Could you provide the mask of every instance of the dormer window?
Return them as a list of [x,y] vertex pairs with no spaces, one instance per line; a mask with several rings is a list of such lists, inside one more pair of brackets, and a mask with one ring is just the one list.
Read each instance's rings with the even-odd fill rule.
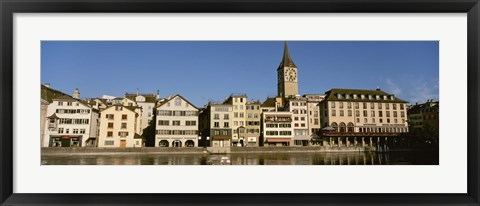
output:
[[355,94],[353,94],[353,98],[356,99],[359,97]]
[[365,95],[362,94],[361,97],[361,99],[365,99]]
[[379,100],[380,98],[380,96],[378,95],[376,95],[376,100]]
[[394,100],[394,96],[393,95],[389,97],[391,98],[389,99]]
[[387,100],[387,96],[384,95],[383,98],[385,100]]
[[368,99],[371,100],[372,99],[372,95],[368,95]]
[[337,98],[340,99],[342,98],[342,95],[341,94],[337,94]]
[[346,94],[346,99],[350,99],[350,94]]

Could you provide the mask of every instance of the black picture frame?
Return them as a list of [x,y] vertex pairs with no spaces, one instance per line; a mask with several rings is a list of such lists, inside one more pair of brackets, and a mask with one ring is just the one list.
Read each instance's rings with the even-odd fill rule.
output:
[[[1,52],[0,56],[1,68],[0,112],[2,116],[0,124],[0,160],[0,183],[1,205],[131,205],[270,205],[409,205],[479,205],[479,132],[478,111],[479,89],[479,33],[480,5],[478,0],[340,0],[333,1],[329,0],[231,0],[227,1],[217,0],[100,0],[71,1],[63,0],[0,0],[1,18]],[[12,124],[14,103],[13,98],[13,17],[14,13],[114,13],[112,12],[142,13],[149,12],[183,13],[192,12],[196,13],[219,12],[254,13],[260,12],[271,13],[314,13],[318,12],[353,13],[416,13],[420,12],[431,13],[468,13],[468,26],[468,192],[464,194],[269,194],[208,194],[208,190],[201,194],[25,194],[13,193],[13,140],[14,136]]]

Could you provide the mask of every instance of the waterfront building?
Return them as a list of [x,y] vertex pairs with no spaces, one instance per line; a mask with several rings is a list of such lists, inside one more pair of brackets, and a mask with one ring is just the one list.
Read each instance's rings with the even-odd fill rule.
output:
[[198,146],[199,116],[199,109],[179,94],[171,97],[161,103],[156,109],[156,124],[155,147],[194,147]]
[[271,112],[263,112],[262,117],[262,140],[263,146],[288,146],[292,145],[294,136],[294,129],[292,126],[292,112],[284,111],[276,111]]
[[232,124],[230,126],[232,130],[232,146],[239,147],[245,146],[247,141],[245,125],[246,119],[246,101],[247,97],[246,94],[235,93],[230,95],[224,102],[223,104],[232,105],[232,114],[231,118]]
[[222,102],[209,102],[205,109],[202,112],[202,122],[201,135],[201,139],[206,142],[205,146],[214,147],[230,147],[232,142],[231,140],[233,132],[231,127],[232,123],[233,106]]
[[426,103],[420,104],[411,105],[408,111],[408,120],[411,130],[434,130],[438,131],[439,127],[439,101],[434,101],[433,99],[429,99]]
[[287,98],[286,110],[292,113],[292,126],[294,131],[293,142],[292,146],[308,146],[311,140],[309,133],[309,127],[308,116],[307,109],[308,111],[307,102],[307,98],[296,97],[294,98]]
[[259,145],[259,140],[261,128],[261,121],[262,111],[260,102],[252,100],[246,103],[246,127],[245,125],[246,133],[246,145],[250,147],[260,146]]
[[125,93],[124,97],[127,99],[135,102],[137,106],[142,108],[141,123],[141,129],[139,134],[141,135],[143,134],[143,130],[150,126],[150,122],[151,122],[154,116],[155,112],[155,108],[157,101],[159,97],[158,91],[157,90],[157,94],[140,94],[137,90],[137,94]]
[[44,147],[85,147],[89,146],[94,147],[97,143],[97,130],[99,122],[99,111],[93,108],[85,102],[79,100],[67,95],[62,95],[64,96],[53,97],[51,102],[48,106],[46,116],[47,114],[42,145]]
[[373,90],[343,89],[332,89],[326,92],[325,100],[320,102],[321,118],[321,123],[324,129],[335,133],[342,136],[334,139],[335,142],[329,142],[329,144],[342,145],[342,141],[346,140],[347,146],[352,143],[357,144],[357,138],[348,138],[346,134],[356,137],[357,136],[367,137],[368,143],[372,144],[372,136],[378,137],[384,135],[394,135],[408,132],[407,113],[406,101],[399,99],[392,94],[387,93],[379,89]]
[[302,96],[307,99],[307,106],[308,124],[308,128],[310,139],[311,137],[312,144],[317,145],[321,144],[320,143],[320,132],[321,126],[320,121],[321,123],[320,116],[320,102],[324,100],[325,96],[325,94],[307,94]]
[[98,147],[143,147],[143,138],[139,135],[140,129],[142,109],[136,106],[126,106],[122,104],[118,104],[110,106],[106,109],[100,112],[100,125]]
[[44,147],[48,147],[48,145],[44,145],[46,124],[47,120],[47,112],[48,106],[52,103],[54,98],[66,95],[68,95],[60,91],[50,88],[50,84],[46,83],[47,84],[41,84],[41,109],[40,113],[41,117],[40,118],[40,132],[41,146]]

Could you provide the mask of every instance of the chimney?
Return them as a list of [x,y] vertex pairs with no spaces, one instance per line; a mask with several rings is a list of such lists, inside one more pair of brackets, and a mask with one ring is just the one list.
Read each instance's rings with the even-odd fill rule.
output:
[[80,99],[80,93],[78,88],[76,88],[73,93],[72,97],[76,99]]

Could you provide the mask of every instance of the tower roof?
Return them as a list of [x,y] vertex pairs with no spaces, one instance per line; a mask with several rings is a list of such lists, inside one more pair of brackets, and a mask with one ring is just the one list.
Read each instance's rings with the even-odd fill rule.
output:
[[287,42],[285,40],[284,49],[283,57],[280,63],[279,68],[288,67],[297,67],[294,63],[290,55]]

